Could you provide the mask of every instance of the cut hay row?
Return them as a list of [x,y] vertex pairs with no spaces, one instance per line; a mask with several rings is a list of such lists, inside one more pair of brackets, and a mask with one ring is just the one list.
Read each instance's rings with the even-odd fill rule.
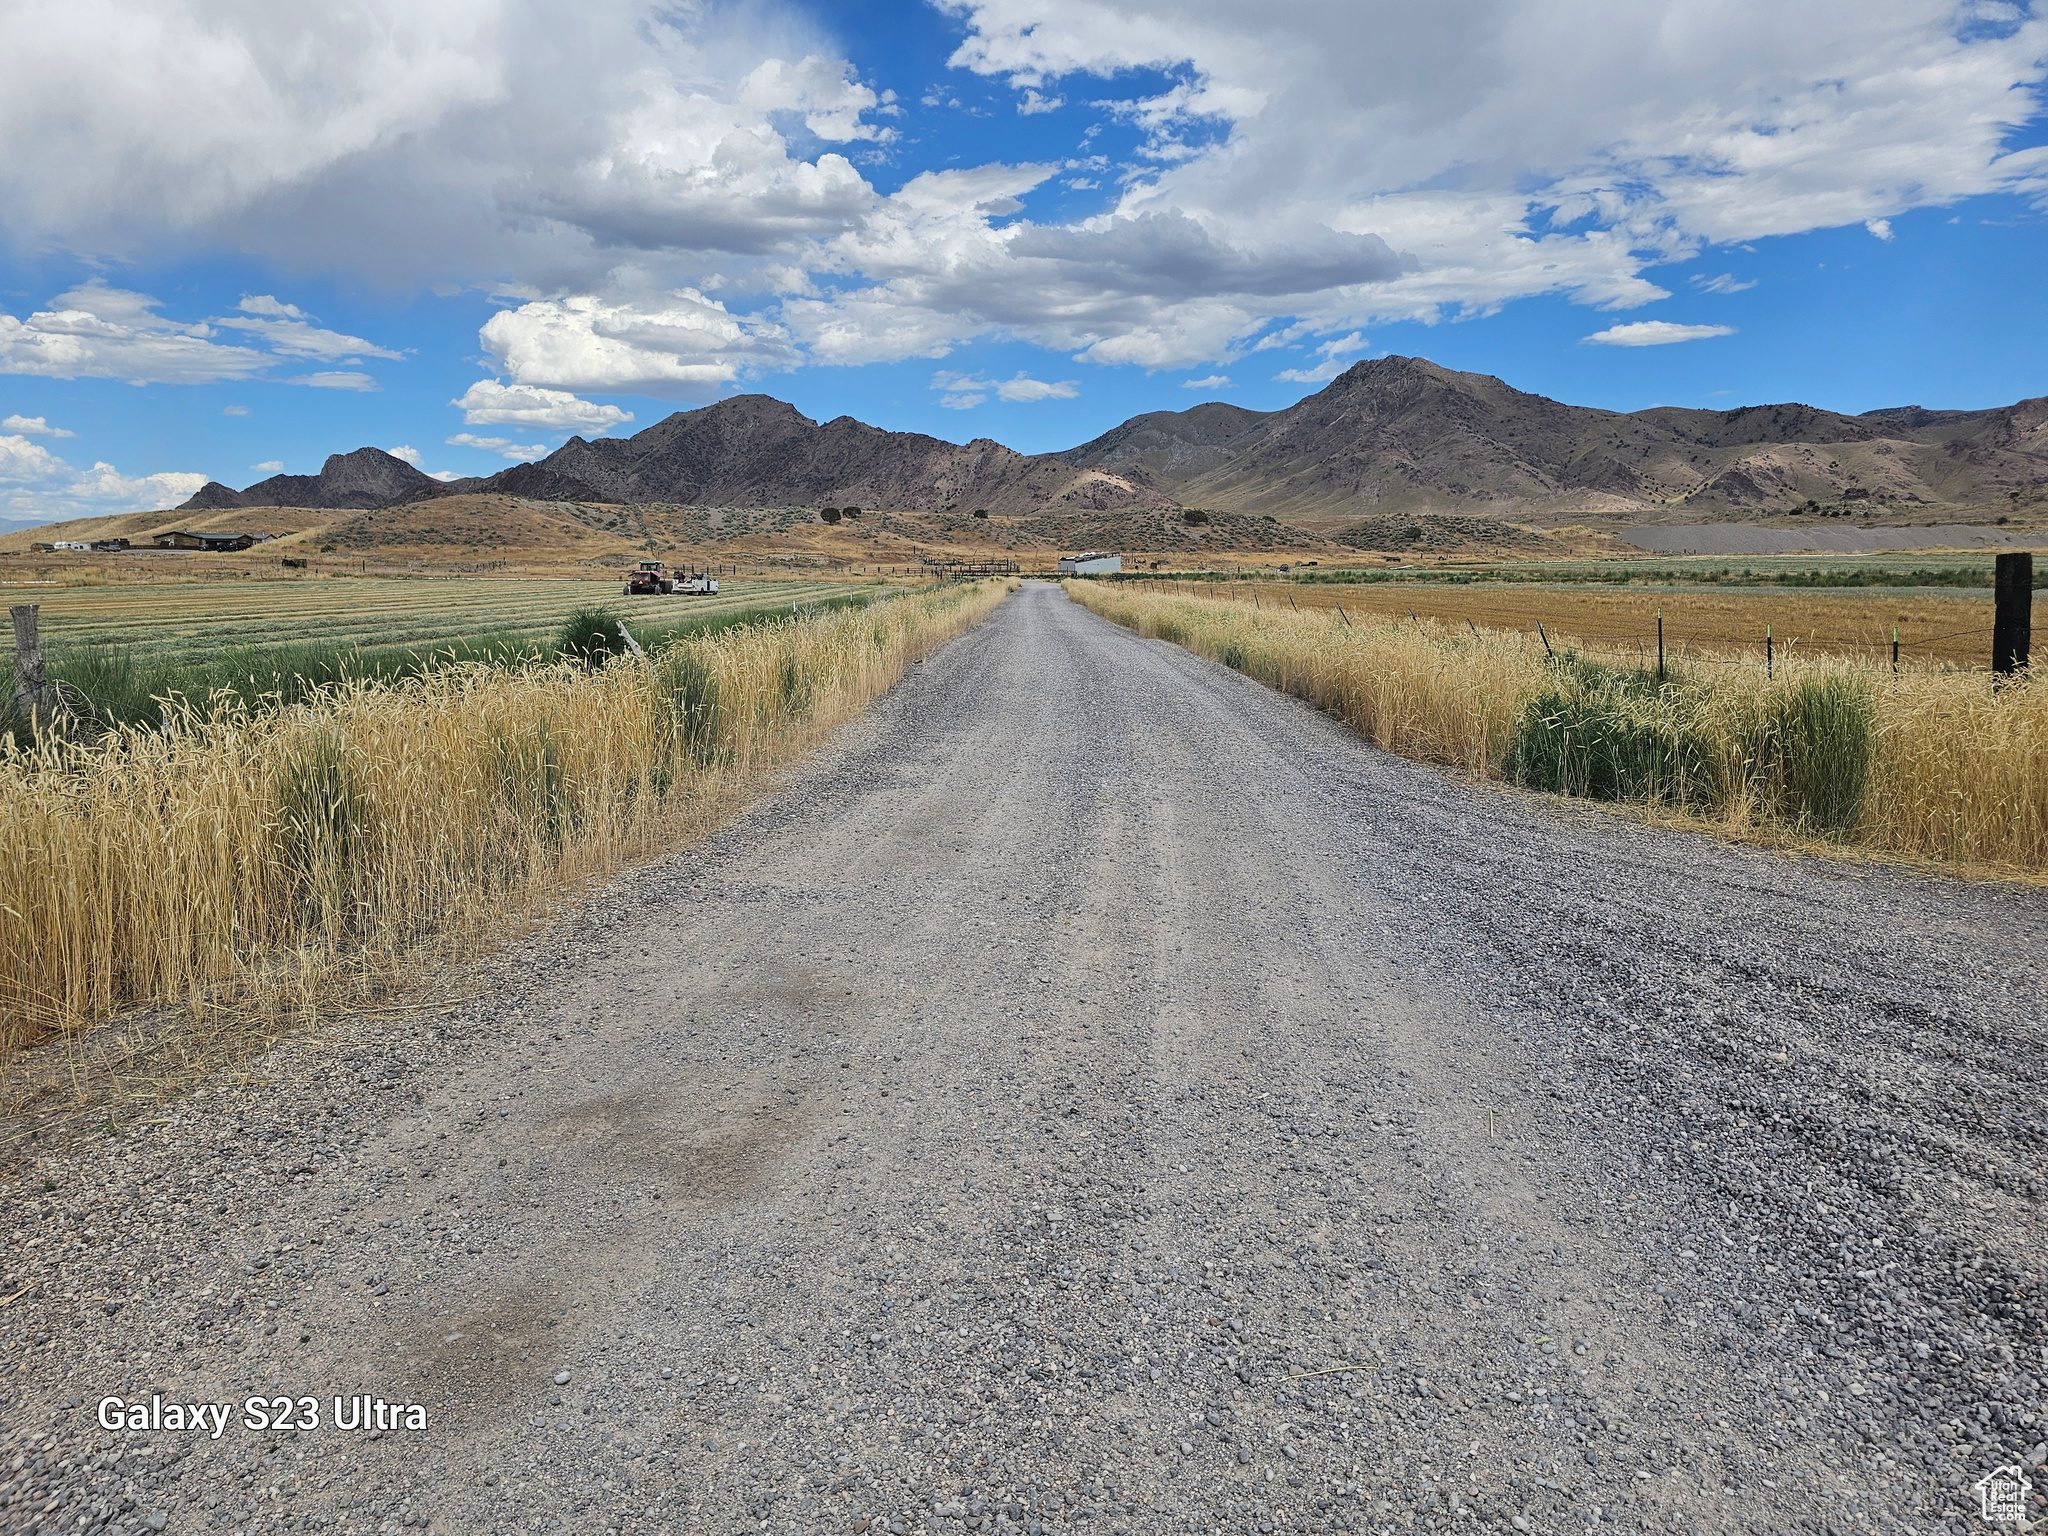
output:
[[1849,657],[1794,654],[1768,672],[1762,659],[1696,667],[1674,662],[1661,682],[1653,671],[1549,654],[1530,634],[1357,613],[1258,609],[1225,598],[1177,597],[1091,582],[1068,582],[1071,598],[1142,635],[1170,641],[1319,706],[1386,751],[1557,792],[1647,804],[1734,830],[1763,827],[1891,854],[2030,872],[2048,871],[2048,688],[1976,672],[1910,665],[1899,671]]
[[91,747],[53,741],[0,753],[0,1054],[141,1005],[183,1002],[198,1013],[232,1007],[277,1013],[377,991],[424,939],[495,931],[504,919],[704,829],[760,770],[791,762],[896,682],[912,656],[979,621],[1007,592],[1007,584],[980,583],[678,641],[642,663],[621,658],[589,671],[568,662],[507,668],[460,664],[396,683],[346,682],[287,709],[189,712],[167,732],[122,728]]
[[597,602],[614,602],[629,623],[669,624],[767,606],[818,602],[862,589],[846,582],[725,580],[717,597],[623,599],[617,585],[574,580],[530,581],[495,579],[469,582],[396,578],[340,578],[303,581],[61,589],[46,596],[24,592],[22,600],[39,601],[44,642],[54,655],[107,644],[160,650],[174,657],[224,646],[245,647],[316,642],[337,645],[429,644],[485,632],[535,639],[552,633],[572,610]]

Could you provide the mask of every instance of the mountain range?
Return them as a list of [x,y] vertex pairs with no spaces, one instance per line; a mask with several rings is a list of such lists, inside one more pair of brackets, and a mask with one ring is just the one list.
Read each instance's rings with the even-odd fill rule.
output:
[[1259,412],[1219,402],[1137,416],[1092,441],[1063,452],[1023,455],[985,437],[963,445],[877,428],[846,415],[820,425],[773,397],[746,394],[671,416],[626,439],[573,437],[549,456],[484,477],[443,482],[374,447],[329,457],[318,476],[277,475],[240,491],[212,481],[178,510],[271,506],[373,509],[461,494],[499,493],[536,501],[745,507],[843,505],[926,513],[984,510],[997,515],[1193,508],[1306,522],[1390,513],[1471,512],[1552,519],[1591,511],[1659,522],[1756,517],[1812,507],[1942,513],[2048,505],[2048,396],[1972,412],[1899,407],[1850,416],[1793,403],[1719,411],[1661,407],[1625,413],[1565,404],[1420,359],[1390,357],[1358,363],[1320,391],[1281,411]]

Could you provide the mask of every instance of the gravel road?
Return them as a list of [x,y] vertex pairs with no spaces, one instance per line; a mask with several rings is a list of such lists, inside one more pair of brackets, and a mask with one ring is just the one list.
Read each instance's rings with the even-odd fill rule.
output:
[[[634,875],[478,975],[473,1003],[302,1040],[101,1143],[55,1149],[7,1186],[0,1328],[0,1530],[849,1532],[1982,1531],[1970,1486],[2001,1463],[2041,1462],[2044,893],[1737,849],[1458,779],[1378,753],[1303,705],[1027,585],[983,627],[945,647],[780,791],[685,858]],[[317,1429],[247,1428],[244,1399],[316,1397]],[[172,1404],[230,1404],[222,1431],[172,1428]],[[421,1406],[380,1431],[334,1424],[375,1401]],[[101,1428],[104,1397],[144,1405],[134,1428]]]

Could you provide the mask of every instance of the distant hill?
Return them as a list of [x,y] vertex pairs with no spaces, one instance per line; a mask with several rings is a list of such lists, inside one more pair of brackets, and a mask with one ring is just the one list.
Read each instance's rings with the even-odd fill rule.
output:
[[1641,521],[1752,520],[1808,507],[1909,513],[2048,508],[2048,397],[1978,412],[1899,407],[1851,417],[1793,403],[1714,411],[1661,407],[1628,414],[1565,404],[1420,359],[1391,357],[1358,363],[1322,390],[1283,410],[1262,413],[1219,402],[1137,416],[1092,441],[1062,453],[1023,455],[985,437],[961,446],[922,434],[890,432],[845,416],[820,425],[773,397],[748,394],[670,416],[627,439],[572,439],[547,457],[482,478],[441,483],[374,447],[330,457],[318,476],[275,476],[239,492],[211,482],[179,511],[279,506],[367,510],[458,495],[500,495],[541,502],[740,507],[858,506],[934,516],[983,510],[1006,517],[1195,509],[1308,522],[1441,513],[1548,519],[1610,513]]

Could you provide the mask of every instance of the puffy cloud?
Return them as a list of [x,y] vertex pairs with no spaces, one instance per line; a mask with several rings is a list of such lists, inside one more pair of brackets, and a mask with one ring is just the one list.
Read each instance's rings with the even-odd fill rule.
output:
[[[366,341],[315,326],[303,312],[268,295],[245,298],[239,307],[247,313],[207,321],[177,322],[158,314],[162,302],[150,296],[92,281],[56,297],[48,310],[33,312],[25,321],[0,313],[0,372],[67,378],[112,378],[134,383],[202,384],[257,376],[280,359],[322,361],[369,356],[394,360],[401,355]],[[365,373],[321,373],[293,381],[326,387],[376,388]],[[222,329],[250,334],[268,344],[268,353],[216,338]],[[247,415],[248,407],[228,406],[224,415]]]
[[270,366],[271,358],[250,348],[213,341],[211,328],[203,323],[179,324],[156,315],[159,301],[142,294],[90,282],[56,297],[50,309],[31,313],[26,321],[0,313],[0,372],[70,379],[109,378],[137,384],[160,383],[196,384],[248,377]]
[[534,302],[493,315],[480,332],[484,344],[516,383],[559,389],[642,394],[693,401],[709,400],[748,367],[783,366],[792,360],[786,338],[778,328],[730,314],[723,305],[695,290],[686,289],[641,303],[583,295]]
[[381,388],[373,376],[360,371],[342,370],[316,372],[291,378],[285,382],[306,387],[362,392],[376,392]]
[[359,338],[317,327],[305,313],[268,295],[243,297],[238,306],[246,314],[218,319],[215,325],[262,336],[276,354],[287,358],[317,361],[357,360],[366,356],[397,361],[402,355]]
[[67,495],[78,500],[99,503],[93,510],[103,512],[168,509],[188,499],[207,483],[208,477],[202,474],[177,472],[157,473],[131,478],[122,475],[109,463],[98,462],[65,489]]
[[[964,33],[954,66],[1010,83],[1025,115],[1084,99],[1074,82],[1162,75],[1156,94],[1102,106],[1143,136],[1122,165],[982,166],[922,174],[885,196],[855,163],[888,144],[895,107],[789,10],[609,0],[370,0],[311,16],[220,0],[82,0],[0,13],[0,175],[9,240],[124,256],[229,245],[269,259],[403,282],[500,280],[532,302],[485,328],[511,382],[560,389],[643,389],[699,400],[755,368],[942,356],[977,335],[1013,337],[1100,363],[1174,369],[1238,357],[1282,325],[1325,336],[1386,319],[1483,312],[1536,293],[1619,310],[1667,297],[1653,270],[1712,244],[1863,223],[1880,239],[1901,212],[1996,190],[2048,199],[2048,147],[2006,148],[2040,108],[2048,25],[2039,8],[1932,0],[1717,0],[1472,0],[1449,8],[1338,0],[1251,9],[1223,0],[943,0]],[[0,316],[0,368],[70,377],[228,379],[284,354],[320,363],[381,353],[270,296],[251,296],[238,315],[197,330],[81,305],[107,338]],[[1034,218],[1029,195],[1054,173],[1122,189],[1093,219]]]
[[309,17],[232,0],[79,0],[79,4],[0,11],[0,141],[20,151],[0,158],[9,239],[136,256],[227,243],[271,257],[390,280],[474,282],[487,273],[549,292],[593,285],[621,248],[759,253],[843,228],[875,195],[845,157],[818,144],[883,144],[895,131],[876,123],[899,109],[867,85],[791,7],[675,5],[639,0],[369,0]]
[[250,466],[252,471],[267,475],[282,473],[285,467],[281,460],[272,459],[257,463]]
[[0,436],[0,485],[8,486],[2,516],[15,523],[30,524],[81,516],[170,507],[186,500],[206,483],[207,476],[194,473],[159,473],[133,478],[122,476],[111,463],[96,462],[89,471],[81,472],[23,435]]
[[836,142],[894,139],[894,131],[863,122],[861,117],[881,105],[877,93],[857,80],[847,62],[813,54],[794,64],[775,57],[763,62],[740,83],[738,101],[765,114],[782,112],[802,115],[806,128],[821,139]]
[[1228,376],[1221,374],[1214,374],[1202,378],[1183,381],[1181,387],[1185,389],[1208,391],[1213,391],[1231,387],[1232,381]]
[[[1488,309],[1521,296],[1554,291],[1600,307],[1627,307],[1663,296],[1643,270],[1715,243],[1886,218],[1906,208],[2047,183],[2048,154],[2005,149],[2006,136],[2040,110],[2038,90],[2048,65],[2048,19],[2013,8],[1960,10],[1942,0],[1822,0],[1800,8],[1733,0],[1706,9],[1676,0],[1484,0],[1451,9],[1331,0],[1249,12],[1231,0],[1143,0],[1113,7],[1090,0],[958,0],[968,33],[953,62],[1034,93],[1066,77],[1159,69],[1176,78],[1158,97],[1124,104],[1124,114],[1148,132],[1161,169],[1130,180],[1116,215],[1176,212],[1274,275],[1268,284],[1248,283],[1233,269],[1203,274],[1212,294],[1251,293],[1254,310],[1313,318],[1320,326]],[[1376,236],[1414,262],[1399,275],[1288,291],[1316,269],[1284,246],[1306,227]]]
[[1691,325],[1661,321],[1646,321],[1612,326],[1583,338],[1584,343],[1628,347],[1657,346],[1735,334],[1733,327],[1718,325]]
[[70,472],[69,466],[48,450],[20,435],[0,436],[0,480],[12,483],[31,483],[42,482]]
[[56,438],[71,438],[77,435],[72,431],[50,425],[44,417],[26,417],[15,413],[0,421],[0,431],[28,436],[48,436]]
[[512,425],[534,430],[603,433],[634,419],[633,413],[616,406],[585,401],[572,393],[525,384],[506,385],[491,379],[475,381],[453,405],[463,410],[467,425]]
[[1000,399],[1013,403],[1032,403],[1048,399],[1072,399],[1078,395],[1078,384],[1073,381],[1050,382],[1028,378],[1021,370],[1014,378],[996,383],[995,390]]
[[1890,219],[1878,218],[1865,221],[1865,227],[1868,232],[1880,241],[1889,242],[1895,238]]
[[484,437],[466,433],[460,433],[445,439],[449,444],[493,452],[511,460],[531,460],[544,456],[548,451],[546,444],[521,445],[504,437]]

